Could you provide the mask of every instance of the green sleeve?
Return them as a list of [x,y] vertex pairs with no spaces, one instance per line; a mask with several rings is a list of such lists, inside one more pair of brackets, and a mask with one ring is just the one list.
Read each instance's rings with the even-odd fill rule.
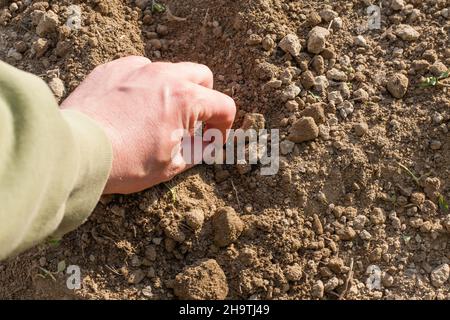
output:
[[95,207],[103,191],[110,171],[112,160],[112,149],[109,141],[104,132],[89,117],[74,111],[61,111],[46,84],[36,76],[20,71],[0,61],[0,261],[10,256],[27,249],[50,236],[58,238],[84,223]]

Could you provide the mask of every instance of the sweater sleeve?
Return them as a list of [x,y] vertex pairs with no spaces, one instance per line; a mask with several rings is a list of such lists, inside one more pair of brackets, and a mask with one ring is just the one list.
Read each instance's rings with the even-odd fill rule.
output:
[[112,165],[112,148],[106,135],[93,121],[83,114],[73,111],[61,111],[46,84],[40,78],[16,69],[0,61],[0,261],[29,248],[50,236],[58,238],[83,224],[95,207],[104,189]]

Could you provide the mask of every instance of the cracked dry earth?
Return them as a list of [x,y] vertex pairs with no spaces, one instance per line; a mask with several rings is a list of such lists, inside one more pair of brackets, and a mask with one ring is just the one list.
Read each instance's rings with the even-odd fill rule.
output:
[[[440,80],[437,86],[421,87],[426,78],[443,76],[450,66],[449,31],[450,22],[449,3],[445,0],[324,1],[296,0],[161,0],[164,10],[156,10],[148,0],[113,0],[61,1],[0,0],[0,59],[39,76],[49,83],[57,99],[64,99],[96,65],[127,55],[144,55],[155,61],[192,61],[207,64],[214,72],[217,89],[233,97],[239,107],[235,127],[281,129],[281,169],[276,176],[261,176],[259,166],[199,166],[169,182],[136,195],[103,198],[88,222],[56,243],[46,243],[0,264],[0,299],[38,299],[61,298],[88,299],[450,299],[450,159],[450,97],[447,79]],[[64,266],[77,265],[81,268],[82,289],[67,290]],[[380,29],[368,29],[367,9],[372,3],[381,7]]]

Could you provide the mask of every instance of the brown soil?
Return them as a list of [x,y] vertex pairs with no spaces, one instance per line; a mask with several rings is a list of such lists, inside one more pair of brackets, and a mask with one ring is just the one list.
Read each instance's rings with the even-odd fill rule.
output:
[[[282,142],[291,134],[299,138],[292,152],[285,155],[279,175],[263,177],[256,166],[249,171],[231,166],[218,167],[200,166],[169,182],[133,196],[115,196],[102,200],[88,222],[56,244],[45,244],[0,264],[0,299],[90,298],[125,299],[223,298],[248,299],[450,299],[450,213],[444,204],[450,201],[450,96],[448,87],[419,88],[423,77],[439,73],[450,65],[448,1],[444,0],[382,0],[382,29],[362,32],[359,27],[367,21],[366,10],[371,1],[256,0],[244,1],[214,0],[163,0],[177,19],[165,14],[139,10],[145,0],[29,1],[0,0],[0,59],[40,76],[47,81],[59,77],[65,85],[67,96],[95,66],[125,55],[144,55],[155,61],[192,61],[207,64],[216,74],[216,88],[232,96],[238,104],[237,128],[247,113],[262,113],[267,128],[281,128]],[[339,21],[332,23],[325,50],[317,55],[308,52],[308,34],[315,25],[327,28],[331,7],[342,20],[342,28],[335,28]],[[51,278],[43,270],[55,271],[62,260],[81,267],[83,283],[81,290],[66,290],[66,275],[57,273]],[[74,32],[62,26],[67,18],[67,5],[78,4],[82,8],[83,28]],[[287,54],[277,45],[289,32],[298,36],[303,51],[296,57]],[[59,26],[38,31],[33,22],[39,14],[51,10],[59,16]],[[372,288],[367,268],[374,265],[381,270],[381,284]],[[322,93],[312,86],[318,75],[325,75],[331,85]],[[296,129],[316,125],[320,132],[305,139]],[[411,26],[421,34],[418,39],[397,30],[402,23]],[[303,90],[295,99],[288,99],[285,91],[292,83]],[[415,181],[400,164],[412,171],[420,180]],[[339,90],[345,103],[335,96]],[[361,33],[364,39],[354,40]]]

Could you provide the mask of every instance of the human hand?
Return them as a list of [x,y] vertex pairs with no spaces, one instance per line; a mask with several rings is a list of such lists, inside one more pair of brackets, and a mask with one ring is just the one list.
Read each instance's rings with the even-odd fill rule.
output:
[[112,143],[113,153],[113,165],[104,194],[111,194],[115,193],[126,194],[137,192],[169,180],[191,166],[185,163],[175,163],[172,158],[172,150],[181,142],[171,138],[174,130],[183,129],[193,133],[195,122],[200,121],[206,123],[206,127],[220,130],[226,139],[226,130],[231,128],[237,110],[233,99],[213,89],[213,74],[207,66],[191,63],[151,63],[147,58],[132,56],[114,61],[97,67],[75,91],[62,103],[61,108],[79,111],[88,116],[102,127]]

